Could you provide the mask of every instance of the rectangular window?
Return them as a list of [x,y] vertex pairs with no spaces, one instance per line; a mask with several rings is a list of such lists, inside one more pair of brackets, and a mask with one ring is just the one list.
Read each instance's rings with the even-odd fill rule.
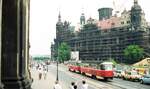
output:
[[130,22],[131,21],[127,21],[128,25]]
[[121,24],[124,24],[124,22],[121,22]]

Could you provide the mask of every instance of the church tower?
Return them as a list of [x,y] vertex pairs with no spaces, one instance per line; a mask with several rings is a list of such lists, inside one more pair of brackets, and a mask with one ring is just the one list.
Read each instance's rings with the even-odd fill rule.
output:
[[63,26],[63,23],[61,21],[61,16],[60,11],[58,17],[58,22],[56,24],[56,37],[57,37],[61,34],[59,34]]
[[140,5],[138,5],[138,0],[134,0],[134,4],[131,9],[131,22],[133,27],[136,28],[141,26],[141,20],[142,10]]
[[63,22],[61,20],[61,16],[60,11],[58,17],[58,22],[56,24],[56,36],[57,42],[56,40],[57,48],[60,43],[61,38],[63,29]]
[[59,11],[58,19],[58,23],[57,21],[56,26],[63,25],[63,23],[61,21],[61,15]]
[[55,52],[56,50],[55,55],[57,58],[58,54],[58,48],[61,43],[61,39],[63,28],[63,22],[61,20],[61,15],[59,11],[58,20],[56,24],[56,39],[54,41],[56,45],[56,49]]

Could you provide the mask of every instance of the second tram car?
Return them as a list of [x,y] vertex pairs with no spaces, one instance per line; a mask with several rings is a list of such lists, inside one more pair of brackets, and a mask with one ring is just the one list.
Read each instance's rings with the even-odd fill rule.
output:
[[114,74],[113,73],[113,63],[111,62],[102,62],[97,64],[91,63],[82,63],[72,62],[74,63],[70,63],[68,67],[69,69],[69,71],[78,72],[84,75],[91,76],[89,77],[100,79],[108,80],[109,79],[113,79]]

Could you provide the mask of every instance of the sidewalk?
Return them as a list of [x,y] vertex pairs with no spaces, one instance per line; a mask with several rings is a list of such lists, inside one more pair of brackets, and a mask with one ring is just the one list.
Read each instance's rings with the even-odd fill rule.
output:
[[[41,80],[38,79],[38,71],[34,69],[31,69],[31,75],[33,79],[32,88],[33,89],[53,89],[53,86],[55,82],[56,78],[56,76],[52,75],[49,71],[47,74],[47,78],[44,80],[43,76]],[[67,89],[65,85],[60,81],[59,83],[64,86],[62,86],[63,89]]]

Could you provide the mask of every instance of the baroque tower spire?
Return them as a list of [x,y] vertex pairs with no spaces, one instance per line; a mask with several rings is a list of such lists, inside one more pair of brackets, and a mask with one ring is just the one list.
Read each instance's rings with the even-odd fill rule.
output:
[[82,11],[80,19],[80,24],[83,25],[85,24],[85,18],[83,10],[83,9],[82,7]]
[[134,5],[138,4],[138,0],[134,0]]
[[58,21],[59,22],[61,22],[61,15],[59,10]]

